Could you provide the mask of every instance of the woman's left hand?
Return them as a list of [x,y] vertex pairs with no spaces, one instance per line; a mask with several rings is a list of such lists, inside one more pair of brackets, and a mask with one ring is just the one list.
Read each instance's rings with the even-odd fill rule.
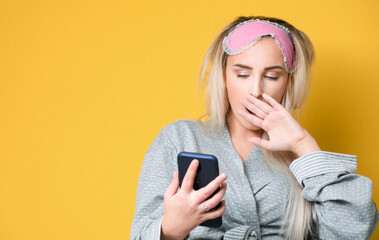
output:
[[238,110],[239,114],[251,123],[266,131],[269,137],[269,140],[265,140],[257,137],[250,138],[249,140],[259,146],[268,150],[275,151],[291,151],[298,155],[299,157],[311,151],[321,151],[317,143],[314,139],[292,116],[283,106],[267,94],[263,94],[263,98],[269,103],[267,103],[249,94],[246,96],[247,100],[241,98],[241,103],[250,111],[256,115],[254,115],[246,111]]

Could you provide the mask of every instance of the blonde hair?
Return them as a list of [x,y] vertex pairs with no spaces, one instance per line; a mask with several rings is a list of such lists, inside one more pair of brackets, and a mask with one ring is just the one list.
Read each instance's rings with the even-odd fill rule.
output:
[[[203,60],[200,70],[200,85],[206,87],[206,106],[207,112],[206,116],[208,121],[203,122],[208,130],[217,130],[223,128],[226,123],[226,119],[230,109],[230,105],[227,96],[225,85],[226,60],[228,55],[222,50],[222,40],[240,23],[252,19],[266,20],[277,23],[286,27],[291,33],[293,37],[295,46],[295,71],[289,74],[288,80],[285,92],[282,98],[281,103],[291,114],[305,102],[309,90],[310,82],[310,69],[315,56],[313,45],[307,35],[282,19],[260,16],[251,16],[249,17],[239,17],[220,32],[216,37],[210,46]],[[314,227],[317,220],[313,204],[302,197],[301,193],[302,188],[297,181],[289,169],[289,164],[297,157],[291,152],[278,151],[274,152],[263,149],[263,153],[266,161],[269,165],[277,168],[287,173],[290,180],[290,189],[284,222],[282,229],[282,234],[285,239],[298,240],[305,239],[317,233]],[[268,139],[267,133],[263,132],[262,138]]]

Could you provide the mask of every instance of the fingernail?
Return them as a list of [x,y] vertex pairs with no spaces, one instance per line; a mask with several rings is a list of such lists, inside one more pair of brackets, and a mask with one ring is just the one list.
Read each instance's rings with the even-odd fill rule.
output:
[[196,159],[193,160],[193,165],[196,166],[199,164],[198,160]]
[[223,173],[220,175],[220,179],[225,180],[227,176],[225,173]]

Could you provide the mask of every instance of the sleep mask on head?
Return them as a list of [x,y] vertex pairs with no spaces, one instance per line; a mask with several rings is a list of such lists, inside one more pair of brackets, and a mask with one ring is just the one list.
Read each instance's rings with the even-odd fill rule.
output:
[[284,59],[284,63],[286,71],[290,73],[295,70],[295,50],[293,38],[289,30],[285,27],[281,25],[276,23],[264,20],[254,19],[249,20],[239,24],[223,39],[222,46],[225,52],[229,55],[235,55],[240,53],[248,49],[254,45],[262,36],[270,36],[274,38],[280,49],[282,53]]

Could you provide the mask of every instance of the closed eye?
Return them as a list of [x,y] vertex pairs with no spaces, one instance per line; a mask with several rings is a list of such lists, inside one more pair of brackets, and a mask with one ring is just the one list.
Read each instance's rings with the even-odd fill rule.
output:
[[275,77],[265,76],[266,78],[274,80],[278,79],[278,77]]
[[242,75],[238,74],[237,77],[242,78],[246,78],[250,76],[248,75]]

